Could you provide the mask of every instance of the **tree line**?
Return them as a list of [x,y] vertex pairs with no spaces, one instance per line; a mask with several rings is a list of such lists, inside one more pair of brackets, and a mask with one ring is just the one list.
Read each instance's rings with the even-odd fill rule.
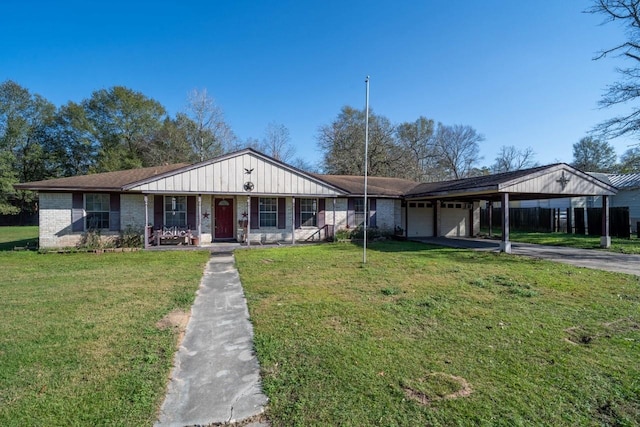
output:
[[206,90],[194,90],[188,95],[185,110],[171,117],[159,102],[129,88],[118,86],[94,91],[90,97],[78,103],[70,102],[57,108],[43,97],[32,92],[9,79],[0,85],[0,215],[36,212],[36,196],[31,192],[14,190],[13,184],[47,179],[160,165],[170,163],[191,163],[204,160],[247,146],[263,151],[276,158],[306,167],[304,161],[293,158],[294,151],[287,128],[276,123],[269,123],[262,139],[252,138],[241,142],[225,120],[223,112]]
[[[171,117],[159,102],[129,88],[118,86],[93,92],[90,97],[78,103],[70,102],[57,108],[47,100],[12,81],[0,83],[0,214],[32,213],[36,211],[36,196],[31,192],[14,190],[14,183],[184,162],[191,163],[208,159],[241,148],[250,147],[304,170],[339,175],[364,175],[365,111],[348,106],[343,107],[333,121],[320,127],[316,137],[323,158],[318,166],[296,157],[288,129],[283,124],[271,123],[266,127],[263,137],[239,140],[225,120],[223,112],[206,90],[194,90],[188,95],[185,110]],[[394,124],[385,116],[370,111],[369,118],[369,175],[395,177],[422,182],[440,181],[517,170],[537,165],[534,149],[503,145],[491,166],[481,166],[480,145],[486,138],[469,125],[446,125],[422,116],[413,121]],[[603,172],[640,172],[640,147],[631,148],[621,158],[620,164],[611,144],[586,136],[574,145],[574,166],[586,171]]]

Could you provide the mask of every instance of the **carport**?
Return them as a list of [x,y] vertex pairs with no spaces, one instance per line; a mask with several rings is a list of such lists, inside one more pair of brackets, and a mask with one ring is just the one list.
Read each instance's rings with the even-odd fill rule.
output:
[[411,227],[408,216],[410,204],[428,203],[433,207],[431,211],[432,217],[431,221],[424,221],[433,227],[433,236],[438,237],[443,235],[443,223],[448,229],[452,225],[442,216],[449,206],[465,205],[469,211],[467,218],[463,218],[468,225],[465,229],[467,236],[474,236],[479,229],[479,207],[481,201],[500,202],[502,207],[502,236],[500,250],[511,254],[511,243],[509,239],[509,202],[513,200],[526,200],[594,196],[602,196],[602,224],[601,247],[609,247],[611,243],[609,228],[609,196],[615,195],[618,191],[615,187],[564,163],[556,164],[509,172],[448,181],[420,184],[404,196],[408,207],[405,211],[407,227]]

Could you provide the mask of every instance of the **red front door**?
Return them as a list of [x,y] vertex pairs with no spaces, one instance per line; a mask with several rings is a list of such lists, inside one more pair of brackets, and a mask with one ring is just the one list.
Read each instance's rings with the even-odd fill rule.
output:
[[234,229],[233,225],[234,211],[232,198],[225,198],[221,199],[215,198],[214,201],[215,205],[214,238],[219,239],[233,238]]

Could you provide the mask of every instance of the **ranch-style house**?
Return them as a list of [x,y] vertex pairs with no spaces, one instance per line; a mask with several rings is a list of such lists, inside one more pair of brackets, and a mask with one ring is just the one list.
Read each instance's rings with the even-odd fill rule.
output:
[[[88,230],[99,230],[102,238],[113,238],[128,229],[145,230],[145,247],[164,244],[205,245],[218,241],[232,240],[251,244],[282,241],[291,243],[331,238],[340,229],[359,227],[368,219],[368,227],[382,229],[408,239],[435,236],[475,236],[479,231],[480,220],[479,209],[480,201],[496,201],[507,207],[510,201],[599,195],[604,209],[603,226],[608,219],[609,197],[617,193],[616,187],[563,163],[504,173],[442,182],[420,183],[397,178],[369,177],[367,190],[368,208],[364,202],[364,180],[362,176],[324,175],[305,172],[251,149],[245,149],[194,164],[177,164],[46,180],[14,185],[18,189],[38,191],[39,195],[39,241],[42,248],[76,246]],[[508,209],[502,209],[503,228],[501,249],[510,253]],[[602,246],[609,245],[608,223],[603,229]]]

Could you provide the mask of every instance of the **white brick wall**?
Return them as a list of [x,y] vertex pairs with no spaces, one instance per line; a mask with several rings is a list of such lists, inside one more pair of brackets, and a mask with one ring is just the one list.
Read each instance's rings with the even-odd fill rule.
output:
[[[123,231],[129,226],[137,230],[142,230],[145,225],[145,215],[144,196],[140,194],[121,194],[120,198],[121,216],[120,227]],[[149,215],[149,222],[152,222],[153,218],[153,207],[152,198],[149,198],[149,205],[148,209]]]
[[[40,197],[40,247],[67,247],[77,245],[84,232],[71,232],[72,193],[51,193],[41,192]],[[144,196],[140,194],[122,194],[120,199],[121,215],[121,231],[130,226],[139,230],[145,227],[145,217]],[[274,227],[251,230],[251,241],[256,242],[291,241],[293,214],[292,197],[287,197],[286,202],[286,228],[280,229]],[[377,227],[392,231],[396,225],[402,224],[402,211],[400,201],[392,199],[377,199],[376,210]],[[348,202],[346,198],[335,199],[335,219],[333,199],[327,197],[325,207],[325,224],[335,226],[336,230],[346,227]],[[212,222],[214,214],[213,195],[202,195],[202,213],[209,213],[208,218],[202,216],[201,243],[210,243],[212,239]],[[245,213],[248,218],[247,200],[246,196],[236,196],[234,199],[236,215],[234,226],[238,240],[242,240],[242,229],[238,224]],[[295,229],[295,238],[300,241],[308,239],[319,231],[315,226]],[[155,197],[149,196],[147,209],[149,222],[153,224],[154,203]],[[119,233],[103,231],[103,237],[114,237]],[[258,203],[257,197],[252,197],[252,203]],[[313,240],[324,236],[315,235]]]
[[393,231],[395,227],[396,223],[396,218],[395,220],[396,212],[396,200],[392,199],[384,199],[378,198],[376,201],[376,226],[380,229],[387,231]]
[[72,223],[71,218],[72,197],[71,193],[51,193],[41,192],[39,195],[39,243],[42,248],[73,246],[79,241],[80,234],[76,233],[72,233],[71,228]]

